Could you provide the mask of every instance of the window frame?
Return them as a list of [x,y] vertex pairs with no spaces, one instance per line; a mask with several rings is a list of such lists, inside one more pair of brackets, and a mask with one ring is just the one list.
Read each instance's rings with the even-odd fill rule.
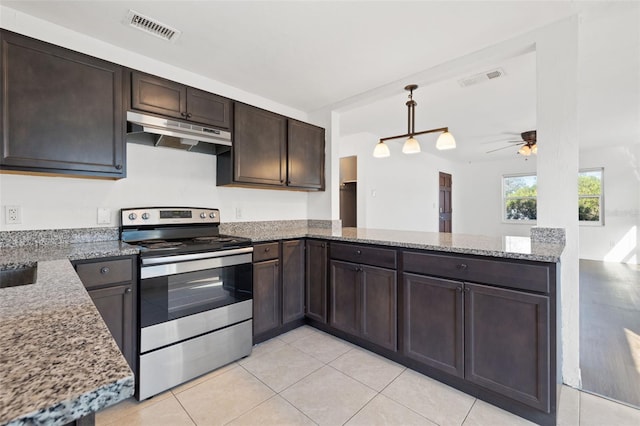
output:
[[[580,199],[596,198],[599,198],[600,213],[599,217],[599,221],[584,221],[578,220],[579,226],[595,226],[597,227],[605,225],[604,214],[604,167],[596,167],[590,168],[579,169],[578,174],[578,179],[581,173],[600,171],[600,196],[590,195],[583,195],[578,194],[578,206]],[[577,179],[576,184],[579,184]]]
[[[509,197],[506,197],[505,190],[505,178],[530,177],[536,177],[536,186],[537,184],[537,173],[533,173],[523,173],[507,174],[503,174],[501,180],[501,219],[503,224],[516,224],[532,226],[537,224],[537,220],[527,219],[519,220],[506,218],[506,202]],[[519,199],[532,199],[536,200],[536,212],[537,210],[537,195],[534,197],[516,197]]]

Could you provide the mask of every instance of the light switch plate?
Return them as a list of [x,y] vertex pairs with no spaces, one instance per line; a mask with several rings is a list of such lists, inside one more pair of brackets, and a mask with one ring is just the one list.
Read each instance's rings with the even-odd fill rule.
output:
[[111,222],[111,210],[108,208],[98,208],[97,211],[97,223],[100,224],[110,224]]

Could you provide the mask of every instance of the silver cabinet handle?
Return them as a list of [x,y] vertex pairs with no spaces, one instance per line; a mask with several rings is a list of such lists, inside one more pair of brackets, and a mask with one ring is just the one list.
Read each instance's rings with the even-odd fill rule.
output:
[[103,267],[100,269],[100,273],[104,275],[109,273],[110,271],[111,270],[107,267]]

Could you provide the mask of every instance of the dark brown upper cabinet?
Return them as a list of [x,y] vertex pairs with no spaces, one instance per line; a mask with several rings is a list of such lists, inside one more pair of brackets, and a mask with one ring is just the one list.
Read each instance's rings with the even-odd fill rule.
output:
[[131,108],[138,110],[195,122],[219,128],[229,129],[231,124],[231,100],[217,95],[154,76],[134,71],[131,74]]
[[1,44],[0,66],[2,73],[0,116],[0,132],[2,136],[0,169],[59,174],[70,174],[116,178],[125,177],[125,129],[123,95],[123,68],[115,64],[3,30],[0,34]]
[[325,185],[324,166],[324,129],[245,104],[234,102],[233,150],[217,155],[217,186],[227,185],[260,188],[304,190],[324,190]]
[[324,172],[325,168],[325,160],[324,156],[325,148],[325,129],[295,120],[288,119],[287,162],[287,185],[290,187],[298,187],[302,188],[324,190],[325,180]]

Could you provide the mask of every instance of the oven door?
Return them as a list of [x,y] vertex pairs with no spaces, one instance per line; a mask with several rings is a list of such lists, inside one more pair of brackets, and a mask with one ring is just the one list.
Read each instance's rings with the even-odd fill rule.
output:
[[142,257],[140,288],[140,327],[144,328],[252,299],[252,272],[251,257],[252,247],[225,251],[161,257]]

